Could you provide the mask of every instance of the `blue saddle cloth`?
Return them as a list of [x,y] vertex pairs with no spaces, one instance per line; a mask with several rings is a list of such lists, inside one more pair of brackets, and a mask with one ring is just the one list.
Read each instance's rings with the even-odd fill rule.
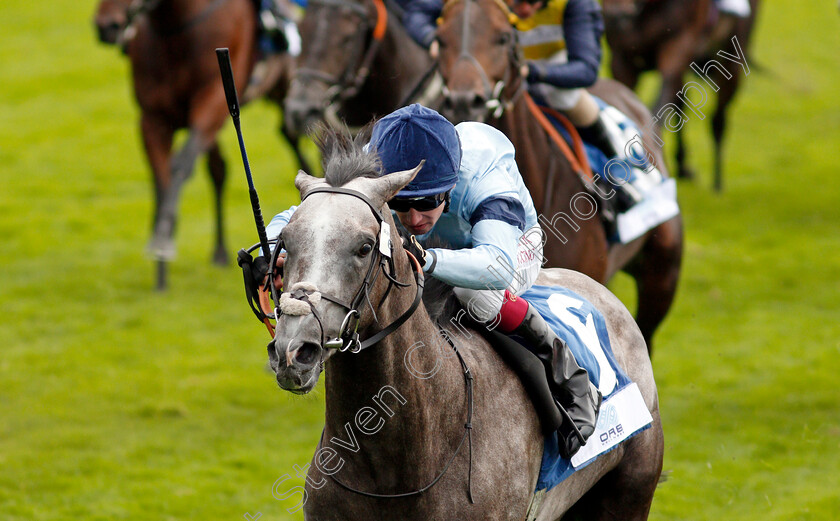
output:
[[[612,351],[605,321],[602,314],[588,301],[576,293],[564,288],[534,285],[522,295],[544,318],[561,339],[565,340],[579,364],[587,370],[591,382],[599,388],[604,396],[604,405],[611,398],[629,386],[635,386],[617,363]],[[588,465],[599,455],[613,449],[616,443],[604,439],[606,448],[585,461],[575,463],[560,456],[557,434],[553,434],[545,439],[543,456],[536,490],[551,489],[579,469]],[[606,409],[603,404],[597,424],[609,439],[617,427],[622,441],[650,427],[650,422],[632,432],[622,432],[622,425],[615,423],[615,414],[604,415]],[[604,424],[613,420],[612,426]],[[602,431],[596,430],[595,438]],[[587,445],[593,442],[591,437]]]

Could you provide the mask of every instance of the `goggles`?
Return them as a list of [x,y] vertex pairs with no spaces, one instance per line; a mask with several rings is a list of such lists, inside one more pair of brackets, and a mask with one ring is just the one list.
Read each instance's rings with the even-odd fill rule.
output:
[[390,209],[400,213],[407,212],[412,208],[420,212],[434,210],[449,199],[449,192],[446,193],[414,198],[398,197],[392,198],[388,203]]

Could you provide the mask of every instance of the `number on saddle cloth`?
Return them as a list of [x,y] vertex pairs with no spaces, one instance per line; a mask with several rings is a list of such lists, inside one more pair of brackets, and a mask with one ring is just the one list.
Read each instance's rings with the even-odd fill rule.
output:
[[522,295],[543,317],[556,334],[567,343],[579,365],[587,370],[590,380],[600,391],[605,398],[631,381],[619,368],[612,351],[604,317],[591,303],[579,295],[565,288],[534,285]]

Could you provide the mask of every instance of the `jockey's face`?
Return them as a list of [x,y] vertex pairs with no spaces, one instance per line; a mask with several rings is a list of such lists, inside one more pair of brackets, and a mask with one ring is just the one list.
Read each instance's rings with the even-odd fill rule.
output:
[[544,6],[544,1],[536,2],[530,2],[519,0],[514,0],[513,2],[512,9],[517,16],[522,19],[527,19]]
[[426,211],[421,211],[411,208],[406,212],[395,212],[403,226],[411,233],[415,235],[422,235],[428,233],[434,226],[442,214],[445,207],[445,203],[441,203],[437,208]]

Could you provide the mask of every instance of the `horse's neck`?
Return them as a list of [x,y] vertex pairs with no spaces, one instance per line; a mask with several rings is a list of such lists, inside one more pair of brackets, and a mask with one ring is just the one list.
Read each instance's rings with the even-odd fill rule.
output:
[[151,6],[148,11],[151,22],[159,30],[169,31],[179,27],[185,22],[190,20],[203,10],[212,0],[149,0],[148,5]]
[[[399,484],[406,488],[422,486],[444,457],[449,455],[449,443],[463,435],[464,401],[464,379],[457,359],[439,343],[448,348],[421,305],[410,320],[379,343],[358,354],[337,354],[326,363],[326,420],[322,447],[335,448],[353,471],[342,474],[355,476],[349,483],[359,486],[369,487],[384,482]],[[383,327],[393,321],[411,302],[401,302],[394,313],[380,312],[380,322]],[[442,451],[430,453],[430,447],[443,447]]]
[[[393,12],[389,12],[388,26],[384,38],[371,66],[371,73],[356,98],[356,103],[351,104],[350,111],[360,112],[358,116],[363,124],[370,120],[370,115],[374,114],[380,117],[397,109],[411,90],[420,80],[425,72],[433,65],[427,52],[414,43]],[[355,114],[348,115],[355,118]]]
[[548,135],[530,111],[524,98],[520,97],[511,109],[507,110],[499,120],[496,125],[512,142],[516,151],[517,164],[524,181],[530,192],[537,212],[550,216],[559,210],[568,211],[570,201],[574,194],[581,191],[583,187],[566,158],[561,156],[556,147],[552,144]]

